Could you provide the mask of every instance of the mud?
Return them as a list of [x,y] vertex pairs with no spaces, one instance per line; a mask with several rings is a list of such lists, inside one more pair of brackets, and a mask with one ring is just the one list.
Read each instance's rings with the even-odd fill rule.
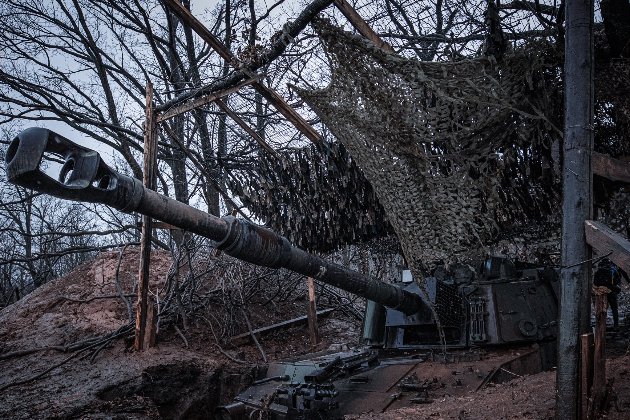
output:
[[[0,311],[0,418],[23,419],[53,418],[57,419],[86,418],[92,419],[209,418],[218,404],[229,402],[236,394],[262,375],[265,366],[256,347],[247,340],[237,346],[222,342],[224,352],[246,363],[234,363],[218,350],[211,330],[202,322],[195,322],[183,331],[187,339],[187,344],[172,329],[164,328],[159,334],[157,347],[140,353],[132,351],[130,336],[115,340],[92,359],[92,351],[78,354],[62,351],[70,344],[114,331],[129,323],[127,306],[118,295],[115,283],[119,252],[104,253],[93,262],[82,265],[68,275],[44,285],[14,304]],[[258,337],[269,359],[292,357],[310,351],[307,327],[303,325]],[[331,317],[320,321],[321,342],[319,349],[343,345],[358,338],[356,326],[342,318]],[[284,319],[306,313],[306,301],[297,298],[274,313],[255,307],[251,307],[253,327],[274,323],[274,318]],[[118,281],[125,293],[131,293],[138,266],[137,249],[128,248],[119,269]],[[153,252],[149,288],[155,290],[163,285],[172,259],[166,253]],[[34,377],[73,355],[77,356],[34,381],[3,389],[8,385]],[[39,350],[22,356],[8,357],[12,352]]]
[[[62,351],[65,345],[113,331],[129,322],[127,307],[117,295],[115,281],[118,252],[103,253],[94,263],[83,265],[65,277],[44,285],[18,302],[0,311],[0,418],[23,419],[148,419],[209,418],[217,405],[229,402],[232,397],[261,375],[265,367],[258,349],[252,343],[222,344],[225,353],[246,363],[235,363],[219,351],[211,332],[204,323],[193,323],[183,332],[187,338],[187,344],[171,329],[165,329],[159,334],[158,346],[141,353],[130,350],[128,341],[117,339],[93,358],[91,352],[82,353],[37,379],[17,386],[4,387],[35,376],[75,354]],[[437,387],[423,404],[400,408],[393,404],[387,413],[368,413],[350,418],[383,419],[545,419],[554,417],[555,371],[519,377],[512,381],[475,391],[476,386]],[[626,329],[608,336],[608,377],[613,380],[614,393],[608,419],[630,418],[630,358],[628,354],[629,335]],[[302,325],[260,336],[259,340],[270,360],[296,357],[310,351],[307,327]],[[359,341],[357,322],[335,313],[320,321],[321,344],[318,349],[342,350]],[[251,318],[256,327],[304,314],[307,303],[299,297],[272,313],[263,308],[251,307]],[[467,361],[460,367],[453,364],[433,366],[444,371],[443,380],[447,385],[467,375],[476,380],[488,370]],[[137,272],[137,250],[130,249],[120,267],[118,280],[125,291],[130,291]],[[157,252],[152,258],[151,284],[154,289],[162,285],[171,260],[168,255]],[[628,285],[624,285],[624,290],[620,296],[622,326],[628,312]],[[418,368],[419,380],[436,377],[431,368],[435,363]],[[20,356],[6,357],[12,352],[44,348],[56,347]]]

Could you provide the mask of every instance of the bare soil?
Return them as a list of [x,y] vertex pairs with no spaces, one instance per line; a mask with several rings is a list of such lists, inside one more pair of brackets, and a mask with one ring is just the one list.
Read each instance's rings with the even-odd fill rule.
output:
[[[141,353],[131,350],[129,337],[117,339],[97,353],[92,350],[81,353],[63,351],[65,347],[82,340],[112,332],[129,323],[127,307],[118,295],[116,282],[119,252],[108,252],[64,277],[44,285],[14,304],[0,311],[0,418],[22,419],[31,418],[86,418],[90,419],[137,418],[209,418],[217,405],[228,401],[258,376],[264,365],[258,349],[248,341],[232,346],[223,342],[221,354],[205,323],[194,323],[182,331],[187,343],[171,327],[160,331],[158,346]],[[433,402],[379,413],[366,413],[357,419],[488,419],[546,419],[554,417],[555,371],[517,378],[512,381],[477,391],[467,390],[454,395],[446,391],[435,391],[430,396]],[[608,376],[614,380],[615,397],[607,418],[616,419],[630,418],[630,356],[626,354],[628,343],[627,335],[620,333],[610,339],[608,347]],[[307,326],[298,326],[259,337],[261,344],[270,360],[292,357],[309,351]],[[358,332],[355,322],[334,314],[320,321],[322,343],[318,349],[337,348],[357,342]],[[297,299],[273,314],[266,313],[264,308],[251,308],[253,328],[305,314],[306,301]],[[137,249],[128,249],[120,266],[118,280],[123,290],[128,292],[137,273]],[[156,252],[152,256],[151,291],[163,286],[171,261],[168,254]],[[247,363],[236,363],[224,354]],[[622,312],[624,306],[626,290],[622,294]],[[431,376],[431,367],[427,364],[427,377]],[[459,370],[455,364],[447,369]],[[67,363],[54,367],[70,357]]]
[[[159,335],[157,347],[139,353],[132,350],[130,335],[117,339],[96,354],[91,350],[83,353],[64,352],[64,348],[80,341],[110,333],[129,323],[128,308],[119,295],[116,282],[119,252],[106,252],[92,262],[82,265],[66,276],[44,285],[14,304],[0,310],[0,418],[208,418],[219,403],[225,403],[255,379],[264,364],[257,348],[246,339],[235,346],[223,343],[224,353],[247,363],[235,363],[217,349],[212,333],[203,322],[195,322],[182,332],[187,343],[171,328],[164,328]],[[310,351],[306,326],[298,326],[258,337],[269,359],[287,358]],[[320,320],[321,349],[357,340],[356,329],[352,323],[330,317]],[[279,309],[278,314],[272,314],[255,307],[250,309],[253,329],[276,322],[276,316],[285,319],[306,314],[306,302],[301,298]],[[123,291],[130,292],[138,271],[138,249],[128,248],[118,270],[118,281]],[[150,291],[163,286],[171,263],[170,255],[154,251],[151,262]],[[13,385],[38,376],[69,358],[67,362],[38,378],[19,385]],[[127,297],[133,305],[136,297]]]

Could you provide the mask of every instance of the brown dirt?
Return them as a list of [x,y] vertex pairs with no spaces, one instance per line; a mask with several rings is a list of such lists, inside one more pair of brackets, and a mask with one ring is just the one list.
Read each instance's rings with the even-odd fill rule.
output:
[[[432,403],[413,406],[376,414],[370,413],[350,418],[363,420],[376,419],[416,419],[439,420],[446,419],[469,420],[499,419],[512,420],[532,420],[553,419],[555,415],[555,370],[532,375],[528,375],[502,384],[491,386],[476,392],[471,391],[464,395],[444,395],[440,391],[430,394]],[[618,420],[630,418],[630,356],[618,353],[628,345],[626,339],[609,343],[609,356],[607,364],[607,378],[614,380],[614,396],[609,412],[602,418]]]
[[[224,343],[225,352],[248,363],[236,365],[216,349],[212,333],[204,323],[198,323],[183,331],[188,343],[188,348],[172,328],[163,328],[158,339],[158,346],[142,353],[131,351],[129,338],[116,340],[90,361],[91,352],[80,355],[35,381],[1,390],[7,385],[33,377],[74,354],[61,351],[64,346],[115,331],[129,322],[126,306],[116,291],[115,276],[119,252],[105,252],[94,261],[82,265],[64,277],[43,285],[19,301],[0,311],[0,418],[24,419],[29,418],[207,418],[217,404],[225,402],[253,380],[263,362],[257,348],[246,340],[236,348]],[[260,341],[270,359],[284,358],[308,352],[308,332],[303,325],[259,337]],[[356,339],[355,328],[343,320],[321,319],[321,348]],[[120,265],[119,280],[124,293],[130,293],[138,271],[138,249],[128,248]],[[269,314],[257,308],[250,308],[254,328],[277,321],[272,317],[290,318],[296,312],[305,313],[306,303],[297,301],[280,308],[279,314]],[[163,286],[172,259],[165,252],[153,252],[151,261],[150,290],[154,291]],[[23,356],[6,358],[10,352],[58,346],[59,350],[44,350]]]
[[552,371],[521,378],[462,396],[444,396],[435,398],[433,403],[404,408],[381,414],[367,414],[360,417],[360,419],[430,419],[434,420],[447,419],[467,420],[472,419],[544,419],[553,418],[554,412],[554,395],[555,377]]
[[[19,357],[2,357],[15,351],[54,346],[66,346],[77,341],[111,332],[128,323],[127,309],[119,297],[90,300],[96,297],[117,295],[114,281],[119,252],[107,252],[91,263],[81,266],[65,277],[44,285],[16,303],[0,311],[0,418],[207,418],[217,404],[227,401],[258,374],[262,360],[257,348],[248,342],[232,347],[224,343],[224,348],[231,356],[247,361],[245,365],[235,364],[218,351],[205,324],[193,325],[183,331],[188,341],[188,348],[172,329],[166,328],[160,333],[158,346],[143,353],[130,351],[128,340],[117,339],[91,361],[88,352],[51,371],[40,379],[2,390],[4,386],[32,377],[72,355],[58,350],[46,350]],[[431,394],[432,403],[393,410],[383,414],[364,414],[360,419],[487,419],[545,419],[554,417],[555,372],[546,372],[525,377],[476,392],[466,392],[455,395],[444,392]],[[626,355],[628,340],[619,334],[608,346],[608,376],[613,379],[616,398],[607,419],[623,419],[630,416],[630,356]],[[308,352],[308,333],[305,326],[298,326],[259,337],[269,359],[286,358]],[[356,324],[334,314],[320,322],[323,349],[357,342]],[[262,308],[250,308],[252,321],[257,327],[305,313],[305,302],[298,299],[272,314]],[[171,261],[168,254],[157,252],[152,255],[151,291],[163,286]],[[137,273],[137,249],[128,249],[120,269],[120,283],[127,294]]]

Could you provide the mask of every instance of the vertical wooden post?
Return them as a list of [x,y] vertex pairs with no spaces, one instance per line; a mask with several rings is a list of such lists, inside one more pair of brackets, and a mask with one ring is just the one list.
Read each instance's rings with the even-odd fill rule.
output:
[[[154,344],[155,339],[153,330],[150,326],[147,332],[147,316],[149,308],[148,295],[151,242],[152,222],[151,218],[143,215],[142,220],[141,245],[139,274],[138,285],[138,299],[136,307],[136,325],[134,346],[136,350],[141,350]],[[144,130],[144,155],[143,182],[146,187],[151,189],[155,189],[155,174],[157,154],[157,132],[153,107],[153,88],[151,82],[148,82],[146,88],[146,116]],[[151,316],[152,324],[156,321],[155,317]]]
[[157,325],[157,308],[155,304],[153,299],[149,298],[147,302],[147,317],[145,327],[145,331],[143,341],[143,349],[155,347],[156,343]]
[[581,350],[580,373],[581,382],[580,385],[580,398],[581,402],[579,419],[587,419],[589,411],[589,403],[591,395],[591,391],[593,371],[593,333],[590,333],[581,335]]
[[593,146],[593,21],[594,11],[593,0],[569,0],[565,3],[566,19],[566,31],[564,81],[565,85],[564,110],[563,178],[562,261],[563,268],[561,274],[561,292],[559,322],[556,419],[576,419],[581,409],[579,386],[580,346],[580,336],[590,331],[590,317],[591,267],[589,262],[590,250],[586,243],[584,222],[592,217],[592,182],[591,157]]
[[593,384],[591,393],[592,397],[591,418],[596,418],[595,415],[600,411],[606,384],[605,338],[607,313],[608,305],[607,296],[610,290],[605,287],[594,287],[595,313],[596,321],[594,339],[593,366]]
[[315,290],[314,281],[312,277],[308,277],[307,281],[308,285],[309,306],[308,307],[308,322],[311,348],[314,349],[317,347],[319,340],[319,335],[317,321],[317,315],[315,297]]

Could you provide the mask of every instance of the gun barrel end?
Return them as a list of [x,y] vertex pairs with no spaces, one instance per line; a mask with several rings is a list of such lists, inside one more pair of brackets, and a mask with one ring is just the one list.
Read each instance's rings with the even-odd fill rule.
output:
[[[118,173],[107,166],[102,160],[97,152],[83,147],[48,129],[35,127],[24,130],[16,136],[10,144],[5,157],[8,181],[13,184],[64,199],[100,203],[109,205],[119,210],[130,212],[137,208],[143,194],[143,187],[140,181]],[[56,180],[40,168],[48,154],[56,155],[56,162],[63,161]]]
[[32,127],[23,131],[16,136],[10,144],[5,157],[5,162],[7,166],[7,174],[8,180],[12,183],[26,187],[33,188],[29,183],[34,172],[40,172],[39,168],[43,157],[49,142],[50,130],[36,127]]

